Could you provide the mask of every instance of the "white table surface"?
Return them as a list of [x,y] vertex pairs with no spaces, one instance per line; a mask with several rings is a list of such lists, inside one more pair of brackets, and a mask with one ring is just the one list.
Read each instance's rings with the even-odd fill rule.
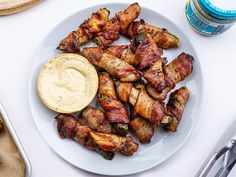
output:
[[[119,2],[116,0],[48,0],[27,11],[14,15],[4,17],[0,17],[0,49],[1,53],[0,58],[0,97],[10,117],[16,131],[32,164],[32,177],[76,177],[81,176],[88,177],[97,175],[89,173],[72,166],[54,153],[45,142],[40,135],[35,125],[31,116],[27,100],[27,92],[28,72],[33,54],[40,42],[53,27],[63,19],[75,12],[86,7],[100,3],[111,2]],[[203,104],[199,121],[191,137],[180,151],[160,165],[148,171],[132,176],[145,177],[153,176],[166,177],[190,177],[194,175],[225,129],[236,116],[236,25],[224,34],[214,37],[205,37],[198,34],[191,28],[186,19],[184,11],[186,0],[148,0],[138,1],[143,6],[148,7],[164,15],[177,24],[187,35],[195,48],[199,58],[203,74],[204,91]],[[235,168],[229,176],[236,176],[236,170]],[[124,0],[120,2],[134,2],[132,1]]]

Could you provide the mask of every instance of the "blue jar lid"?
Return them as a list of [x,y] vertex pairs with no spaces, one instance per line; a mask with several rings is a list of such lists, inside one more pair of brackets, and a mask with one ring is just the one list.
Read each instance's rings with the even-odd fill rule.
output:
[[206,11],[212,16],[219,19],[228,20],[236,20],[236,9],[234,10],[224,10],[219,8],[215,6],[208,0],[198,0],[199,3],[202,8]]

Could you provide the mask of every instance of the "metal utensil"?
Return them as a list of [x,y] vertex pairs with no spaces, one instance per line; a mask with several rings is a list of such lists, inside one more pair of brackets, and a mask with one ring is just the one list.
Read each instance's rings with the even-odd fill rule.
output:
[[219,160],[223,158],[223,161],[221,161],[220,167],[217,171],[214,177],[224,177],[228,176],[229,173],[235,164],[236,162],[236,118],[230,125],[220,139],[214,148],[212,152],[205,162],[204,162],[202,166],[195,176],[196,177],[207,177],[209,174],[211,170]]

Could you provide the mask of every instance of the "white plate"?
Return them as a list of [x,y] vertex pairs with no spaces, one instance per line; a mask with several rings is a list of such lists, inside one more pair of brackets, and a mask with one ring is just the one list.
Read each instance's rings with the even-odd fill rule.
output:
[[[164,53],[170,61],[183,51],[194,56],[195,60],[193,74],[184,81],[177,85],[176,89],[183,85],[187,85],[191,92],[191,96],[183,115],[183,118],[178,128],[178,132],[174,133],[167,133],[160,130],[155,130],[155,134],[150,144],[146,145],[140,145],[139,150],[131,157],[124,156],[117,153],[115,157],[112,161],[106,160],[102,157],[94,152],[88,150],[77,143],[66,139],[60,139],[57,132],[54,118],[57,114],[45,107],[38,97],[36,89],[36,80],[39,72],[43,64],[52,57],[60,53],[56,48],[62,38],[63,38],[71,31],[75,29],[85,19],[89,17],[91,13],[102,7],[108,8],[111,12],[110,17],[114,16],[114,13],[126,8],[129,4],[114,3],[104,4],[91,7],[78,12],[65,19],[52,30],[46,37],[37,50],[31,66],[28,90],[28,95],[29,103],[33,118],[42,136],[53,150],[64,159],[75,166],[94,173],[108,175],[126,175],[141,172],[151,168],[159,164],[168,158],[181,148],[189,137],[195,126],[199,117],[202,95],[202,77],[198,58],[193,47],[187,38],[181,30],[169,20],[158,13],[149,9],[142,7],[142,11],[140,15],[145,21],[154,25],[166,28],[171,32],[180,37],[181,41],[181,47],[178,49],[165,50]],[[129,41],[122,38],[114,44],[123,44]]]

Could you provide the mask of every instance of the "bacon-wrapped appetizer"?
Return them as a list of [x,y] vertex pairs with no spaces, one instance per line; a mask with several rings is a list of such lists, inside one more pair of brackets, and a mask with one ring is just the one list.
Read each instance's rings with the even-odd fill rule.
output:
[[85,43],[94,38],[95,34],[102,30],[106,23],[108,22],[109,18],[108,19],[110,12],[105,8],[101,8],[103,9],[99,9],[97,12],[93,13],[91,17],[83,22],[79,27],[77,30],[71,32],[66,38],[62,40],[58,47],[58,49],[68,52],[73,53],[79,53],[80,51],[79,46],[84,43]]
[[57,124],[57,129],[59,134],[61,138],[68,138],[72,139],[86,147],[88,149],[96,152],[100,154],[105,158],[111,160],[114,156],[114,152],[116,151],[128,156],[134,155],[132,154],[137,151],[138,147],[138,144],[133,141],[132,137],[129,136],[125,137],[120,137],[114,134],[98,133],[94,131],[85,125],[81,125],[76,119],[76,118],[70,115],[63,114],[59,114],[56,118]]
[[70,115],[64,114],[60,114],[55,118],[57,122],[57,128],[59,135],[62,139],[67,138],[72,139],[77,142],[84,146],[88,149],[96,152],[103,156],[105,159],[112,160],[115,154],[112,152],[105,151],[95,144],[90,137],[90,135],[91,129],[84,125],[81,125],[76,119],[76,118]]
[[154,133],[154,128],[153,124],[152,124],[146,119],[139,115],[132,109],[131,112],[131,120],[129,124],[129,126],[132,132],[139,140],[142,144],[150,143]]
[[162,92],[159,92],[157,89],[150,85],[147,86],[147,92],[154,98],[160,101],[166,100],[165,99],[166,97],[169,92],[170,91],[174,88],[177,83],[183,80],[192,73],[193,67],[193,62],[194,58],[190,55],[185,53],[181,53],[179,56],[170,63],[164,66],[165,78],[167,86]]
[[92,64],[98,67],[107,71],[111,76],[116,78],[122,81],[126,82],[130,82],[139,80],[141,78],[141,74],[132,66],[126,62],[110,54],[104,53],[103,52],[100,48],[96,47],[87,47],[89,48],[84,48],[82,51],[82,55],[88,59]]
[[170,96],[169,100],[167,104],[167,114],[172,117],[172,122],[164,126],[164,128],[165,130],[174,132],[176,131],[179,124],[181,120],[184,109],[190,96],[190,94],[188,88],[184,86],[177,90],[171,93]]
[[155,87],[157,91],[161,92],[166,86],[165,78],[164,73],[162,67],[163,69],[163,62],[161,58],[157,60],[148,70],[144,72],[144,75],[143,75],[146,80],[154,87]]
[[106,151],[113,152],[119,152],[123,154],[128,156],[132,156],[134,152],[136,152],[138,149],[138,144],[135,142],[134,142],[132,137],[131,136],[121,137],[118,136],[113,134],[106,134],[94,132],[91,132],[90,134],[95,143],[102,149]]
[[135,21],[131,23],[130,24],[127,28],[126,32],[125,33],[127,36],[131,38],[135,38],[139,33],[144,32],[149,33],[152,37],[158,47],[166,49],[168,48],[179,47],[179,38],[176,36],[168,32],[166,29],[157,27],[154,26],[149,24],[145,24],[145,22],[142,18],[140,21]]
[[106,49],[105,52],[106,53],[113,55],[116,57],[121,59],[125,61],[131,65],[133,66],[137,66],[138,65],[138,61],[137,61],[134,53],[132,52],[131,47],[130,45],[115,45],[113,46],[112,46]]
[[137,59],[139,64],[138,68],[142,70],[148,68],[152,65],[160,58],[163,53],[163,50],[157,47],[154,40],[152,38],[150,34],[146,33],[143,32],[143,33],[138,34],[135,38],[133,43],[137,46],[135,53]]
[[112,131],[112,127],[109,122],[106,118],[105,113],[102,111],[98,109],[94,108],[90,106],[87,106],[82,112],[81,117],[82,115],[82,119],[80,119],[80,122],[84,125],[86,125],[90,128],[98,132],[105,133],[111,133]]
[[114,86],[114,83],[109,74],[105,72],[101,72],[100,74],[99,72],[99,79],[98,98],[100,103],[105,112],[107,119],[112,123],[114,128],[117,133],[123,136],[127,135],[128,131],[128,127],[127,123],[129,122],[128,115],[127,111],[123,103],[120,102],[117,98]]
[[155,100],[150,97],[149,96],[144,89],[136,88],[134,86],[132,87],[130,86],[131,82],[129,85],[127,83],[117,82],[116,85],[117,92],[118,91],[122,90],[121,88],[123,88],[128,87],[125,89],[123,89],[123,92],[125,91],[127,93],[119,94],[118,94],[120,99],[125,102],[126,101],[128,100],[133,106],[135,111],[136,112],[143,117],[147,119],[152,123],[156,125],[159,125],[165,113],[165,112],[164,108],[162,104]]
[[126,29],[130,23],[134,21],[137,18],[141,11],[141,9],[138,3],[133,3],[135,4],[132,4],[127,8],[123,11],[116,13],[115,17],[112,18],[105,26],[101,32],[97,33],[96,38],[95,36],[94,41],[99,47],[100,48],[104,49],[108,47],[112,42],[119,39],[119,34],[126,31]]

